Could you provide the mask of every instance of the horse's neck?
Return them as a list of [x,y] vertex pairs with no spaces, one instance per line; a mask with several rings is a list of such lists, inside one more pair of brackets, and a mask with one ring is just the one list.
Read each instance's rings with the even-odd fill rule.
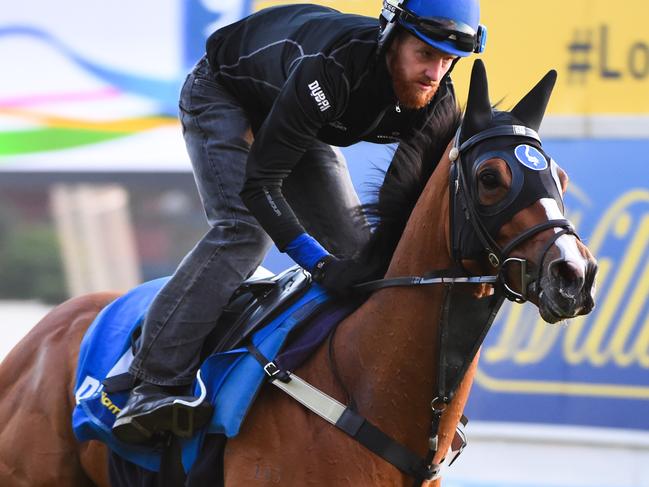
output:
[[[376,293],[355,313],[344,322],[336,336],[336,355],[339,360],[343,378],[363,414],[403,442],[419,444],[426,437],[418,438],[428,430],[436,364],[436,345],[443,290],[436,286],[415,288],[387,288]],[[447,240],[448,230],[448,160],[446,154],[434,174],[430,178],[411,215],[392,259],[386,277],[421,275],[432,270],[448,268],[451,264]]]

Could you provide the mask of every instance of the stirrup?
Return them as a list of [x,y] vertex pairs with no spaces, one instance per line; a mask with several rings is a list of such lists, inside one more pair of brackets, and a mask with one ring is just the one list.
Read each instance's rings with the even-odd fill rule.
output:
[[190,406],[184,401],[175,401],[172,407],[172,418],[170,430],[174,435],[183,438],[189,438],[193,436],[196,430],[201,428],[207,424],[213,412],[213,408],[209,403],[204,403],[194,406]]
[[184,438],[188,438],[193,436],[195,430],[203,427],[211,418],[213,411],[213,406],[206,401],[207,390],[199,369],[197,373],[197,379],[200,390],[200,395],[194,401],[189,401],[182,399],[177,399],[172,402],[172,417],[170,430],[174,435]]

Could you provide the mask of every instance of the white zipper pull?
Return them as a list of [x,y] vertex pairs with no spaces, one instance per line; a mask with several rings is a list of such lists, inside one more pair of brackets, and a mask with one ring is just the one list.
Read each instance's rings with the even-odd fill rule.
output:
[[401,113],[401,110],[399,102],[397,102],[395,106],[395,110],[397,113]]

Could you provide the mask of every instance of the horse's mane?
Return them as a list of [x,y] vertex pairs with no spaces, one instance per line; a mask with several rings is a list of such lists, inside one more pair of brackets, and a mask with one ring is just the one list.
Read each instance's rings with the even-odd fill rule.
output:
[[394,154],[388,170],[382,172],[384,176],[382,185],[372,189],[373,201],[361,207],[361,212],[372,228],[372,237],[357,256],[357,275],[364,280],[382,278],[385,273],[411,213],[426,184],[444,153],[461,122],[461,114],[453,98],[450,103],[439,103],[433,116],[431,116],[425,126],[411,137],[401,142]]

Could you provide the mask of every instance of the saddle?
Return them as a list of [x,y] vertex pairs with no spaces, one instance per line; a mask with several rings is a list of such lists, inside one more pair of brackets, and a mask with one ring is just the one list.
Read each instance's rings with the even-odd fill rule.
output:
[[[272,277],[254,277],[244,282],[233,295],[202,351],[204,359],[194,382],[194,396],[205,395],[215,407],[215,412],[204,433],[222,434],[228,437],[236,436],[260,388],[267,378],[267,370],[258,363],[259,356],[294,370],[322,343],[340,321],[358,306],[358,302],[339,302],[332,299],[318,284],[312,284],[309,274],[296,266]],[[134,381],[128,370],[138,344],[137,332],[152,301],[168,279],[164,278],[142,284],[114,301],[101,311],[82,340],[76,377],[75,396],[77,404],[73,413],[73,430],[80,442],[97,438],[122,457],[149,470],[159,471],[161,452],[121,443],[110,432],[115,418],[125,403]],[[198,454],[204,434],[199,434],[183,445],[183,462],[188,470]]]
[[300,266],[290,268],[279,274],[268,278],[259,278],[254,276],[245,281],[241,285],[234,293],[224,309],[215,329],[207,339],[203,349],[202,357],[206,357],[210,354],[233,349],[240,345],[265,324],[280,313],[290,304],[301,296],[309,289],[311,278]]
[[[259,278],[259,274],[266,274],[266,269],[259,268],[252,277],[244,281],[236,290],[225,307],[213,331],[207,336],[201,352],[201,362],[213,354],[234,349],[243,345],[251,336],[303,295],[310,288],[311,276],[298,266],[294,266],[278,274]],[[117,374],[112,374],[103,381],[105,392],[115,392],[130,389],[136,381],[129,372],[123,371]],[[131,338],[131,352],[134,356],[140,346],[142,329],[140,323],[133,332]]]

